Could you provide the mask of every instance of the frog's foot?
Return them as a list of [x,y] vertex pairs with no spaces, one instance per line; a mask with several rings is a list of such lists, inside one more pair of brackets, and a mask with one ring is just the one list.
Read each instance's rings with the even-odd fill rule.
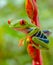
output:
[[24,39],[21,39],[19,42],[18,47],[23,46],[24,46]]

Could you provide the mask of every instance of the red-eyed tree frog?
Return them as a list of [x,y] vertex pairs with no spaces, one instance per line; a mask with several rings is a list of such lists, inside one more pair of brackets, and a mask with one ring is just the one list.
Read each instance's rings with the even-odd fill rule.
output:
[[[24,41],[28,43],[29,44],[30,44],[34,47],[38,49],[40,49],[44,48],[49,49],[48,45],[49,41],[47,38],[47,36],[43,33],[45,32],[41,31],[41,29],[36,26],[35,25],[31,23],[31,24],[26,21],[22,19],[18,20],[15,22],[13,22],[9,20],[8,21],[9,27],[17,31],[20,31],[26,33],[26,39],[25,37],[23,41],[23,39],[21,40],[19,45],[24,45]],[[40,46],[37,46],[38,45]]]

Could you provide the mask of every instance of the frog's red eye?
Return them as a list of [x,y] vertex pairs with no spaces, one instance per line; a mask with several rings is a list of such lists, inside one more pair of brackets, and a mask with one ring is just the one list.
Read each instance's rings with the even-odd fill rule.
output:
[[24,25],[26,22],[23,20],[21,20],[20,23],[22,25]]
[[8,24],[12,23],[10,22],[12,21],[8,20]]

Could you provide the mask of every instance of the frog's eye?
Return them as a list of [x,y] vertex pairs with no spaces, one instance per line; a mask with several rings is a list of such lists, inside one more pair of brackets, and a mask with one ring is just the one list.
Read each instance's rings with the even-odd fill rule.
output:
[[26,24],[25,20],[21,20],[20,23],[21,25],[25,25]]

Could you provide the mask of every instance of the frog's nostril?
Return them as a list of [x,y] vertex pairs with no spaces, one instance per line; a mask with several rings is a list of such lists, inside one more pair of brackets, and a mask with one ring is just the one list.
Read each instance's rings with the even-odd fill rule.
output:
[[12,21],[8,20],[8,24],[12,23],[10,22]]

